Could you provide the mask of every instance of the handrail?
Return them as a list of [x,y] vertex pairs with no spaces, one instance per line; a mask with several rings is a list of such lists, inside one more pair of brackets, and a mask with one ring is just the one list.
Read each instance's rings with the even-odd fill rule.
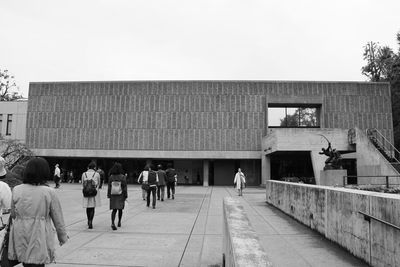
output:
[[390,142],[378,129],[374,128],[374,129],[378,134],[379,132],[379,134],[383,139],[389,143],[394,150],[400,154],[400,151],[396,149],[396,147],[392,144]]
[[[346,186],[347,184],[347,178],[381,178],[385,178],[386,189],[387,188],[389,188],[389,178],[394,177],[400,177],[400,175],[362,175],[358,176],[352,175],[347,175],[343,176],[343,186]],[[393,186],[393,183],[392,184]]]
[[370,219],[366,219],[366,217],[371,218],[384,224],[392,227],[398,230],[400,230],[400,227],[391,223],[385,221],[371,215],[360,211],[357,211],[361,214],[365,216],[363,217],[367,220],[368,220]]
[[[367,137],[370,137],[372,135],[379,135],[379,137],[385,141],[385,143],[381,141],[375,136],[375,140],[384,150],[386,154],[386,151],[390,152],[390,157],[396,161],[396,163],[400,163],[396,156],[396,153],[392,153],[392,151],[397,152],[397,155],[400,155],[400,151],[396,149],[396,147],[381,133],[378,129],[374,128],[369,128],[371,129],[366,129],[366,133]],[[386,143],[390,144],[389,145],[389,149],[386,149]]]

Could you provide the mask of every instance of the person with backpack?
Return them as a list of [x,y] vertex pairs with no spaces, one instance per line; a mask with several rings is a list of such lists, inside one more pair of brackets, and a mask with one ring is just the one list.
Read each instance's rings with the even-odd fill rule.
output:
[[175,191],[175,184],[177,181],[177,174],[174,168],[172,168],[172,164],[170,163],[167,165],[168,167],[166,171],[167,183],[167,195],[168,199],[169,199],[171,195],[173,200],[174,199]]
[[96,166],[95,162],[91,161],[88,166],[88,170],[82,174],[81,180],[82,180],[83,203],[83,207],[86,208],[87,221],[89,229],[93,229],[93,220],[95,212],[95,207],[101,206],[101,201],[99,188],[100,182],[100,175],[95,170]]
[[147,191],[148,187],[148,185],[147,183],[143,183],[144,180],[148,181],[149,165],[146,165],[144,168],[144,169],[140,174],[137,181],[140,185],[141,183],[142,195],[143,200],[146,200]]
[[138,181],[142,180],[142,188],[146,190],[147,194],[147,207],[151,206],[150,205],[150,195],[152,195],[152,205],[153,209],[155,209],[156,203],[156,193],[158,181],[158,177],[157,172],[156,172],[152,170],[152,166],[145,166],[145,170],[147,169],[147,175],[142,174],[146,171],[143,171],[139,177]]
[[121,222],[124,206],[125,208],[125,201],[128,197],[127,192],[127,184],[126,177],[123,173],[123,169],[121,163],[115,163],[109,172],[110,176],[108,180],[108,189],[107,196],[110,200],[110,210],[112,210],[111,217],[111,228],[114,230],[118,230],[114,223],[117,211],[118,209],[118,227],[121,227]]

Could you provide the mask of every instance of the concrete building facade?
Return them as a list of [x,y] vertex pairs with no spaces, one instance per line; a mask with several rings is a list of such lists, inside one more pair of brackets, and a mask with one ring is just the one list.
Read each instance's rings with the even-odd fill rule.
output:
[[[262,139],[269,134],[271,129],[283,128],[345,129],[356,127],[361,129],[378,128],[389,140],[393,140],[391,104],[389,85],[384,83],[270,81],[126,81],[122,82],[42,82],[30,84],[26,131],[26,143],[36,154],[57,161],[62,161],[69,169],[72,159],[95,159],[108,166],[112,160],[124,161],[133,178],[145,163],[173,163],[178,170],[181,183],[226,185],[233,183],[233,176],[237,167],[244,169],[250,185],[258,185],[271,178],[271,172],[266,171],[265,150],[262,146]],[[273,119],[275,112],[281,116],[277,123]],[[290,122],[294,117],[296,122]]]

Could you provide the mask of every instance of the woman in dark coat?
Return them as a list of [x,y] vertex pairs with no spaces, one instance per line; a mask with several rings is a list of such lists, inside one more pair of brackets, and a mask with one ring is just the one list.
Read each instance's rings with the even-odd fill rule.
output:
[[109,172],[110,176],[108,180],[108,191],[107,196],[110,200],[110,209],[112,210],[111,219],[112,224],[111,227],[114,230],[118,230],[114,223],[117,211],[118,209],[118,227],[121,227],[121,222],[123,211],[125,205],[125,201],[128,197],[127,192],[127,184],[125,175],[123,175],[123,171],[121,163],[115,163]]

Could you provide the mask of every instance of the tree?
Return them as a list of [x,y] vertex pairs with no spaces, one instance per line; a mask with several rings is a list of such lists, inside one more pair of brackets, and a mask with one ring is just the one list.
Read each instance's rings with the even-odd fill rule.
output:
[[35,154],[23,143],[18,140],[12,139],[6,139],[2,137],[0,137],[0,150],[1,155],[5,160],[6,164],[6,168],[10,170],[14,168],[17,165],[22,164],[26,161]]
[[296,108],[295,112],[291,115],[287,115],[285,118],[281,119],[281,126],[290,127],[308,127],[317,126],[317,119],[316,108]]
[[393,118],[394,142],[395,147],[399,149],[400,147],[400,31],[396,36],[399,47],[396,53],[389,47],[385,46],[381,46],[377,43],[373,42],[369,42],[364,48],[364,59],[368,63],[362,67],[362,74],[366,75],[372,82],[389,82],[391,89],[392,114]]
[[22,98],[22,95],[21,95],[16,91],[18,88],[15,82],[14,77],[14,76],[9,74],[8,70],[5,69],[3,70],[0,69],[0,101],[11,101],[16,100]]

